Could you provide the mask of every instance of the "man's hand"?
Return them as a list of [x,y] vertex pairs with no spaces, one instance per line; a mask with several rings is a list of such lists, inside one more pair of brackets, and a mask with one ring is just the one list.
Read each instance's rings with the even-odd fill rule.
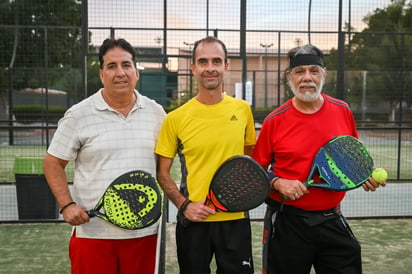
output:
[[204,201],[199,201],[201,202],[193,202],[189,204],[184,212],[185,217],[191,221],[194,222],[200,222],[202,221],[208,216],[216,213],[214,209],[212,209],[209,207],[204,205]]
[[377,188],[381,187],[385,187],[386,185],[386,181],[385,181],[378,183],[371,177],[362,185],[362,186],[365,191],[376,191]]
[[87,209],[84,207],[79,205],[73,204],[65,209],[62,214],[65,221],[69,224],[75,226],[83,224],[89,222],[90,218],[86,212]]
[[283,197],[290,200],[296,200],[300,198],[304,195],[309,193],[308,189],[307,188],[303,183],[298,180],[290,180],[282,178],[278,178],[280,179],[277,179],[273,186],[274,189],[279,192],[282,196]]

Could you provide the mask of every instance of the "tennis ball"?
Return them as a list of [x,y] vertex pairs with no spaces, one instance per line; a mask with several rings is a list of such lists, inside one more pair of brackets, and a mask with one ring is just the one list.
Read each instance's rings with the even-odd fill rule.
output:
[[381,168],[375,168],[372,173],[372,178],[378,183],[380,183],[387,180],[388,176],[387,171],[385,169]]

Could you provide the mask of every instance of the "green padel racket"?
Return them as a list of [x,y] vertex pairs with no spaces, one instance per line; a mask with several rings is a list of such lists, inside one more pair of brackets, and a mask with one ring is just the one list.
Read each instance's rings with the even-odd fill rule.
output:
[[[351,136],[345,136],[347,135],[334,138],[322,147],[321,147],[317,153],[307,180],[304,184],[308,187],[314,187],[338,191],[347,191],[358,187],[368,180],[372,172],[374,163],[366,147],[357,139]],[[314,180],[313,177],[316,173],[321,180]]]
[[[139,170],[135,170],[126,173],[115,179],[108,187],[105,192],[96,205],[93,210],[88,210],[87,213],[90,217],[97,217],[122,228],[131,230],[144,228],[153,224],[159,219],[162,213],[163,201],[163,197],[156,179],[150,174],[144,171]],[[104,213],[99,210],[103,208]]]

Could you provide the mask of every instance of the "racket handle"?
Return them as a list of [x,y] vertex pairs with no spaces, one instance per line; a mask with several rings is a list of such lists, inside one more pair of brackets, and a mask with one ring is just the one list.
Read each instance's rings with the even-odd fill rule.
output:
[[87,210],[86,212],[90,218],[93,217],[97,216],[96,215],[95,211],[93,210]]
[[[313,179],[309,179],[311,180],[308,180],[302,183],[306,186],[306,188],[312,187],[311,186],[310,184],[314,182],[314,181]],[[282,199],[285,200],[290,200],[288,196],[284,195],[282,195]]]

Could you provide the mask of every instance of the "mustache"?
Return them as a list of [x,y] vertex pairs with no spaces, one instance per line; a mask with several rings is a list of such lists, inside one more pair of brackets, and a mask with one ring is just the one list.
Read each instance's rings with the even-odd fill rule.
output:
[[318,86],[313,82],[306,82],[304,83],[300,83],[298,86],[298,88],[307,87],[311,87],[318,88]]
[[219,75],[219,73],[211,72],[213,73],[206,72],[202,74],[202,77],[207,77],[211,76],[218,77]]

